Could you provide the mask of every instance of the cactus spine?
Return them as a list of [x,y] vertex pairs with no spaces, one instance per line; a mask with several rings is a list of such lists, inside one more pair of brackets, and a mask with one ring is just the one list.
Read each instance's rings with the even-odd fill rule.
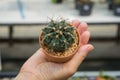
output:
[[63,20],[56,22],[53,20],[51,20],[49,24],[48,23],[47,27],[42,30],[43,34],[43,43],[50,51],[55,52],[62,52],[69,48],[74,42],[74,30],[75,28],[70,25],[68,25],[68,23],[64,20]]

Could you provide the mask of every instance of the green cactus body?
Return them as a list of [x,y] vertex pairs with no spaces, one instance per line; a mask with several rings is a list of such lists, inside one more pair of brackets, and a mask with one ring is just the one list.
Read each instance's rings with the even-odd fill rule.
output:
[[43,43],[50,51],[55,52],[62,52],[69,48],[74,42],[74,30],[75,28],[67,24],[68,23],[64,20],[58,21],[60,22],[56,22],[52,20],[51,21],[47,26],[47,27],[43,29]]

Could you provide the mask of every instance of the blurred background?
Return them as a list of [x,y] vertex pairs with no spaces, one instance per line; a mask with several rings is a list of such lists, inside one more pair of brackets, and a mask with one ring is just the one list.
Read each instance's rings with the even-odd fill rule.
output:
[[[76,73],[70,80],[79,80],[79,77],[90,76],[86,78],[88,79],[86,80],[96,80],[96,76],[99,76],[99,72],[102,70],[105,75],[107,75],[115,77],[120,78],[120,25],[120,0],[0,0],[0,80],[12,80],[14,79],[23,63],[40,48],[38,39],[41,29],[45,27],[45,26],[49,21],[51,19],[56,19],[63,18],[70,21],[77,19],[88,23],[88,29],[91,33],[91,38],[89,43],[93,44],[95,48],[87,57],[81,65]],[[116,80],[120,80],[120,79],[116,79]],[[93,78],[90,77],[92,76]]]

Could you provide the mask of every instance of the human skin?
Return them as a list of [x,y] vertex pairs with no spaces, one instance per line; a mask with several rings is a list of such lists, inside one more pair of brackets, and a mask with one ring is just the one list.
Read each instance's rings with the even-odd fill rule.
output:
[[93,50],[95,48],[90,44],[88,44],[88,42],[90,37],[90,33],[91,32],[87,31],[87,24],[84,22],[79,22],[78,20],[74,20],[72,23],[73,26],[77,28],[81,36],[80,47],[76,53],[73,57],[72,59],[67,62],[63,63],[60,63],[48,62],[44,53],[43,52],[42,48],[38,49],[23,65],[21,68],[19,73],[15,79],[16,80],[66,80],[70,77],[76,72],[78,68],[85,58],[89,52]]

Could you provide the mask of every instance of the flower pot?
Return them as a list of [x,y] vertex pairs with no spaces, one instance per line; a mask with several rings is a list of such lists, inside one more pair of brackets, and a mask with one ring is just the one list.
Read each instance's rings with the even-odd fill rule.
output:
[[[43,33],[43,32],[40,33],[39,40],[40,45],[43,50],[43,51],[45,54],[48,61],[53,62],[61,63],[69,61],[74,55],[77,51],[79,47],[80,43],[79,44],[80,40],[80,35],[77,29],[75,27],[74,33],[74,37],[75,35],[74,40],[75,40],[73,44],[66,50],[61,52],[57,52],[51,51],[48,47],[47,48],[43,42],[43,36],[44,38]],[[58,55],[59,54],[61,55]]]
[[78,5],[80,15],[85,16],[86,16],[90,15],[92,11],[93,3],[92,2],[90,3],[83,4],[79,3],[79,7]]
[[108,8],[109,10],[113,10],[113,0],[107,0],[108,4]]
[[75,9],[79,9],[78,6],[79,8],[78,0],[75,0]]
[[113,10],[114,12],[115,17],[116,16],[120,16],[120,4],[114,4]]

